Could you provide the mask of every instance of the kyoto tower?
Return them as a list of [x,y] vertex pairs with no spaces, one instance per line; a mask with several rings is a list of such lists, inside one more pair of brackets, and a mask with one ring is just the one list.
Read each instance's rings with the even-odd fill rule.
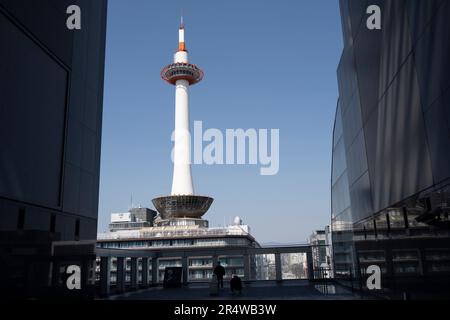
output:
[[182,17],[179,29],[179,38],[178,49],[175,53],[173,62],[162,69],[161,74],[161,78],[168,83],[175,86],[175,115],[174,148],[173,159],[174,163],[173,172],[172,190],[170,196],[161,197],[153,199],[152,202],[159,213],[163,223],[165,222],[169,225],[177,225],[177,220],[184,218],[183,221],[200,219],[206,213],[214,199],[210,197],[195,195],[194,190],[191,171],[190,156],[189,104],[189,87],[201,81],[203,77],[203,71],[194,64],[189,63],[188,54],[185,42],[185,29]]

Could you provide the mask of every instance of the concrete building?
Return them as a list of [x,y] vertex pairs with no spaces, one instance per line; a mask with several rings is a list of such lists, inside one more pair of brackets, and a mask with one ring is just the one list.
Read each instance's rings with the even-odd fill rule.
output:
[[[177,225],[145,227],[123,229],[113,228],[107,233],[98,233],[97,247],[103,249],[118,249],[145,250],[157,253],[167,250],[168,252],[176,250],[190,250],[193,258],[189,260],[189,274],[187,280],[192,281],[206,281],[212,278],[213,267],[219,260],[226,270],[226,278],[231,278],[231,274],[244,275],[244,263],[243,254],[224,255],[218,256],[214,262],[212,257],[204,254],[205,250],[211,249],[242,248],[242,253],[248,248],[258,248],[259,245],[250,233],[249,226],[241,224],[234,224],[229,226],[212,228],[193,224],[182,225],[180,221]],[[158,263],[157,284],[164,280],[164,271],[166,267],[182,266],[182,257],[169,258],[159,259]],[[112,258],[111,263],[112,274],[116,273],[116,260]],[[122,225],[123,221],[117,223]],[[131,271],[127,269],[127,274]]]
[[102,118],[103,84],[106,23],[106,0],[93,1],[83,0],[76,1],[81,8],[83,17],[81,30],[69,30],[66,25],[68,1],[53,0],[49,1],[0,0],[0,86],[0,272],[2,276],[0,290],[13,296],[36,297],[48,290],[53,241],[76,241],[96,238],[97,225]]
[[317,230],[312,233],[309,239],[309,245],[311,246],[313,262],[314,270],[316,277],[322,277],[333,278],[332,250],[331,233],[331,229],[329,225],[327,225],[324,230]]
[[325,230],[317,230],[313,232],[314,233],[310,236],[309,243],[313,249],[313,260],[314,268],[327,268],[328,266],[327,262],[327,258],[326,237]]
[[123,213],[115,213],[111,214],[111,222],[109,225],[109,231],[113,232],[121,230],[134,230],[144,228],[153,227],[153,221],[156,215],[156,211],[146,208],[132,208],[129,212]]
[[331,225],[327,225],[325,228],[325,235],[326,255],[326,262],[328,270],[328,274],[330,278],[334,278],[334,274],[333,251],[332,238],[332,234]]
[[[333,137],[332,192],[332,238],[335,278],[366,290],[367,266],[376,265],[381,268],[382,293],[396,297],[403,295],[418,297],[448,295],[450,282],[450,222],[449,218],[450,188],[450,63],[450,1],[376,1],[340,0],[344,44],[344,48],[338,70],[339,93]],[[366,25],[368,4],[378,4],[382,13],[381,30],[370,30]]]

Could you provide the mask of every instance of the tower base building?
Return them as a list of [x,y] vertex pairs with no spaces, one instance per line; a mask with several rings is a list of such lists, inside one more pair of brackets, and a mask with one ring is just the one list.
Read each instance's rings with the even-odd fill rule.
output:
[[[219,261],[226,269],[225,279],[231,278],[233,274],[243,277],[245,265],[243,255],[223,255],[218,257],[216,262],[211,256],[205,256],[204,249],[241,248],[243,253],[248,248],[256,248],[261,247],[250,232],[250,227],[242,223],[239,217],[234,218],[234,223],[228,226],[210,228],[207,220],[190,218],[162,219],[159,215],[151,221],[144,221],[140,223],[148,223],[151,227],[134,228],[131,222],[134,209],[130,209],[130,214],[124,213],[120,215],[129,216],[129,221],[121,221],[122,228],[118,228],[118,222],[113,220],[110,225],[110,231],[106,233],[98,233],[97,247],[107,249],[124,249],[147,250],[156,252],[167,251],[188,251],[195,259],[189,259],[189,270],[188,281],[211,281],[214,265]],[[166,267],[174,267],[181,266],[182,262],[181,257],[158,259],[157,283],[164,281],[164,271]],[[112,219],[116,219],[119,214],[112,214]],[[112,272],[115,272],[114,267],[115,262],[113,261]]]

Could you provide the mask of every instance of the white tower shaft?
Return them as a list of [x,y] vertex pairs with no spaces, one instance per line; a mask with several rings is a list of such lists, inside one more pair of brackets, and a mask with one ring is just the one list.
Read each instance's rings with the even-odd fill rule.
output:
[[189,119],[189,84],[187,80],[179,80],[176,82],[175,117],[175,125],[174,140],[175,144],[174,149],[174,167],[172,187],[171,195],[193,195],[194,193],[191,170],[190,159],[190,142]]
[[[175,144],[174,149],[174,169],[171,195],[194,195],[194,191],[192,179],[190,159],[191,148],[190,141],[191,143],[189,125],[189,81],[180,79],[176,81],[175,112],[175,125],[174,140]],[[184,28],[180,28],[179,33],[179,49],[174,56],[174,63],[188,63],[188,56],[187,51],[184,50]]]

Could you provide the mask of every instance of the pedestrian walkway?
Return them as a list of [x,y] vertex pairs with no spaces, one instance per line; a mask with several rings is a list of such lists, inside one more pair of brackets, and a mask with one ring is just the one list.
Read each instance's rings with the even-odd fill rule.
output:
[[210,296],[209,284],[204,283],[192,284],[178,288],[169,288],[155,287],[138,291],[126,293],[122,295],[111,296],[109,299],[118,300],[360,300],[362,298],[343,287],[333,284],[328,284],[326,289],[323,285],[314,285],[307,281],[298,281],[278,283],[274,281],[262,281],[244,285],[242,296],[236,293],[232,294],[228,285],[223,289],[219,289],[219,294],[214,296]]

